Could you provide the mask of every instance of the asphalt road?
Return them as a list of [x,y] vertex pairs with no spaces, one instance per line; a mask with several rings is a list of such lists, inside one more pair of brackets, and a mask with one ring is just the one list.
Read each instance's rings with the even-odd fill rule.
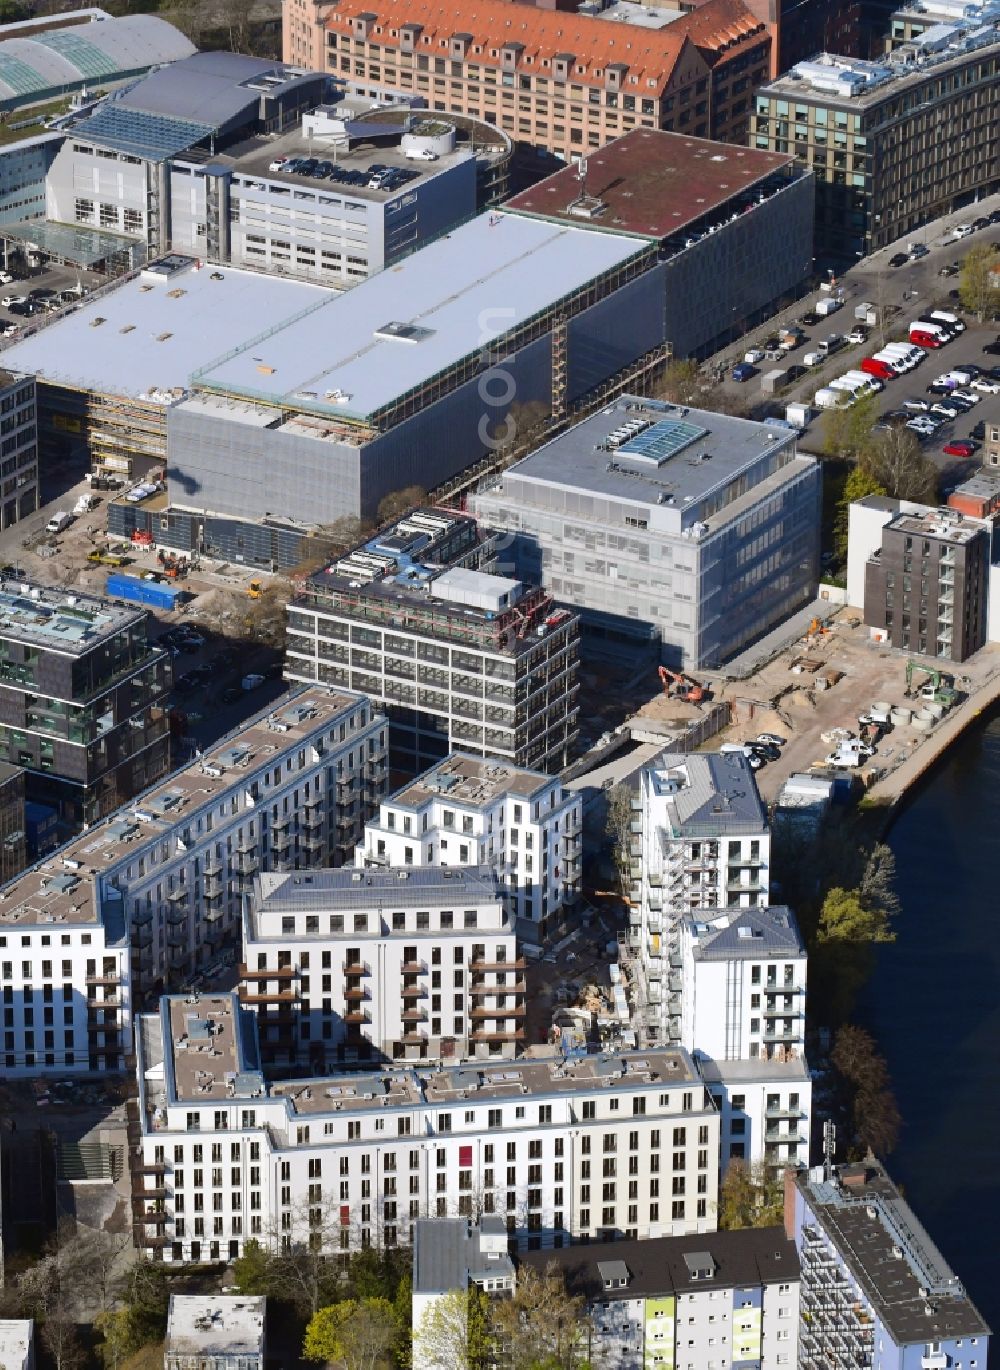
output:
[[[1000,194],[957,212],[884,249],[837,278],[835,288],[843,294],[843,308],[811,327],[802,326],[807,340],[788,355],[787,365],[802,365],[802,357],[833,333],[846,334],[855,326],[854,307],[864,301],[896,311],[885,330],[885,341],[906,336],[909,322],[931,309],[941,308],[962,314],[969,327],[964,335],[933,354],[915,371],[888,383],[877,397],[879,413],[902,406],[903,399],[921,394],[936,375],[968,361],[984,367],[1000,364],[1000,357],[983,357],[982,346],[996,338],[1000,324],[978,325],[948,294],[958,286],[958,277],[941,277],[941,267],[959,262],[971,246],[985,242],[1000,244],[1000,225],[994,225],[959,242],[949,238],[951,228],[1000,208]],[[783,415],[786,403],[810,400],[820,387],[857,365],[883,344],[878,330],[872,329],[868,344],[841,349],[823,366],[814,367],[774,399],[761,392],[761,376],[783,363],[762,361],[754,378],[740,385],[727,373],[749,348],[785,325],[810,312],[826,292],[816,291],[711,360],[727,368],[721,388],[749,402],[760,416]],[[945,487],[958,482],[978,464],[945,456],[940,449],[953,437],[968,437],[977,421],[1000,418],[1000,396],[984,396],[973,411],[940,430],[924,447],[943,473]],[[918,240],[928,248],[927,256],[897,268],[889,267],[890,258]],[[821,440],[822,422],[814,418],[801,443],[805,451]]]

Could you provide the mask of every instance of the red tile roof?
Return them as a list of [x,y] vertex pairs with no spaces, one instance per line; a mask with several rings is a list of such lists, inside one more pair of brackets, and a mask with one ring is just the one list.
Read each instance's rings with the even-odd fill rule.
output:
[[582,192],[576,166],[564,168],[506,202],[503,209],[575,224],[584,222],[593,228],[665,239],[685,228],[688,224],[750,190],[758,182],[785,167],[794,166],[794,157],[660,130],[636,129],[587,154],[586,194],[606,207],[599,215],[582,219],[567,208]]
[[[629,67],[621,89],[638,94],[663,90],[687,41],[687,15],[660,29],[648,29],[577,14],[544,10],[500,0],[341,0],[327,17],[327,28],[346,30],[356,16],[377,16],[372,37],[383,45],[397,46],[391,32],[408,23],[424,26],[415,51],[448,58],[450,37],[463,33],[472,37],[466,59],[499,64],[490,54],[508,43],[524,45],[517,70],[546,76],[552,72],[551,57],[570,52],[575,59],[569,80],[579,84],[603,84],[604,69],[619,62]],[[728,4],[739,4],[739,0],[723,0]]]
[[769,27],[752,12],[742,0],[706,0],[706,2],[677,22],[711,65],[732,55],[736,49],[741,49],[748,38],[755,35],[766,35]]

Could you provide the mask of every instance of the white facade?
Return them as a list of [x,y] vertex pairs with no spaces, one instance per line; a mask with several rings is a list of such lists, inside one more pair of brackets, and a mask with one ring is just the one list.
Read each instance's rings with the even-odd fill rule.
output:
[[488,868],[449,870],[398,868],[259,875],[245,915],[242,1002],[257,1009],[260,1040],[266,1059],[310,1061],[316,1070],[333,1061],[383,1058],[387,1060],[511,1056],[524,1033],[524,962],[518,960],[515,934],[496,875]]
[[456,752],[381,803],[377,817],[368,822],[356,855],[358,865],[431,866],[488,865],[495,869],[507,892],[507,902],[520,936],[537,941],[559,924],[578,899],[582,881],[582,799],[564,788],[560,781],[542,773]]
[[120,1070],[132,1042],[131,966],[126,928],[120,916],[103,920],[94,910],[88,895],[86,877],[52,856],[7,886],[0,896],[0,983],[3,995],[3,1047],[0,1075],[7,1078],[71,1072]]
[[715,1226],[718,1184],[719,1115],[688,1054],[675,1050],[564,1060],[561,1056],[525,1057],[492,1070],[483,1062],[430,1071],[399,1069],[266,1085],[258,1069],[254,1021],[233,995],[163,999],[160,1013],[139,1018],[136,1047],[143,1174],[147,1175],[144,1245],[170,1262],[233,1258],[250,1236],[277,1247],[307,1240],[334,1251],[409,1243],[416,1218],[500,1214],[521,1247],[551,1247],[575,1237],[648,1236],[710,1232]]
[[682,983],[681,1041],[685,1048],[720,1061],[740,1059],[789,1060],[804,1055],[807,954],[791,911],[781,906],[748,910],[729,910],[713,915],[683,917],[679,925]]
[[[111,1056],[126,1048],[131,1033],[129,971],[138,995],[160,984],[180,984],[223,957],[234,958],[240,935],[243,898],[259,870],[325,868],[346,862],[385,786],[387,733],[385,719],[360,695],[315,686],[290,697],[276,709],[255,718],[198,758],[8,883],[0,893],[0,936],[6,935],[7,948],[0,947],[0,970],[10,963],[10,977],[4,977],[6,1034],[14,1033],[13,1044],[0,1058],[0,1073],[111,1068]],[[69,1043],[63,1001],[69,1003],[72,988],[74,1041]],[[103,1002],[115,1007],[114,1037],[97,1026],[110,1016]],[[34,1030],[33,1064],[24,1027]],[[34,1003],[25,999],[29,982]],[[85,1050],[89,1026],[91,1051]]]
[[0,1320],[0,1365],[5,1370],[34,1370],[35,1365],[33,1332],[34,1324],[32,1319],[9,1320]]
[[633,812],[639,828],[629,943],[638,971],[638,1003],[633,1007],[648,1040],[680,1041],[683,985],[679,925],[685,913],[711,913],[728,907],[751,908],[768,903],[770,840],[765,813],[748,760],[739,753],[681,755],[667,753],[642,771],[640,795]]
[[261,1296],[183,1295],[171,1294],[170,1299],[163,1370],[264,1370],[266,1299]]

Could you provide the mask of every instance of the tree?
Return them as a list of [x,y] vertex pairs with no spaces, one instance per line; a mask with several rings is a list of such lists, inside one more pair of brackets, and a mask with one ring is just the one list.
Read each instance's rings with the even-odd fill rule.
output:
[[673,359],[666,364],[662,380],[657,388],[661,398],[675,404],[691,404],[699,401],[701,394],[701,381],[698,363],[692,360]]
[[834,526],[834,547],[837,557],[842,560],[846,558],[848,547],[849,521],[849,508],[851,504],[871,496],[885,496],[887,492],[880,482],[866,469],[860,465],[854,465],[849,472],[840,498],[837,502]]
[[877,403],[874,396],[868,394],[847,407],[837,407],[826,412],[823,421],[823,450],[827,456],[858,460],[871,444],[874,425],[878,417]]
[[517,1367],[543,1366],[552,1370],[584,1370],[589,1327],[584,1296],[569,1294],[556,1264],[550,1263],[541,1274],[532,1266],[522,1265],[518,1272],[516,1289],[511,1298],[496,1301],[490,1307],[491,1334],[502,1346],[511,1363]]
[[374,1370],[389,1363],[389,1354],[396,1340],[397,1328],[393,1306],[387,1299],[375,1298],[358,1301],[348,1300],[319,1309],[310,1320],[307,1326],[303,1345],[303,1357],[309,1360],[342,1362],[346,1370]]
[[980,321],[995,317],[1000,310],[1000,272],[997,272],[998,260],[991,245],[980,244],[971,248],[963,260],[959,280],[959,296],[963,308],[975,313]]
[[864,903],[869,907],[880,911],[887,927],[901,911],[900,901],[895,888],[895,858],[892,849],[884,843],[876,843],[866,863],[860,882],[859,892]]
[[732,1159],[719,1186],[718,1211],[718,1225],[720,1229],[760,1228],[780,1225],[783,1219],[783,1179],[762,1161],[750,1163],[740,1159]]
[[251,1239],[244,1244],[243,1254],[234,1261],[233,1272],[235,1283],[240,1293],[249,1296],[267,1295],[270,1291],[272,1278],[272,1257],[257,1240]]
[[860,1155],[870,1149],[884,1156],[893,1150],[898,1140],[901,1118],[891,1085],[886,1060],[876,1051],[874,1039],[865,1030],[846,1023],[838,1031],[831,1054],[831,1063],[852,1096],[850,1106],[853,1134],[853,1150]]
[[874,435],[861,454],[860,461],[863,468],[891,497],[929,503],[936,503],[938,474],[933,462],[923,453],[917,435],[900,424]]
[[94,1324],[102,1339],[99,1348],[99,1354],[106,1370],[118,1370],[127,1359],[141,1348],[143,1343],[138,1339],[130,1312],[126,1307],[112,1311],[106,1311],[97,1315]]
[[478,1370],[491,1364],[495,1342],[491,1332],[489,1301],[478,1285],[472,1284],[467,1292],[455,1288],[428,1306],[414,1334],[414,1364],[424,1370]]
[[413,507],[424,504],[427,499],[427,491],[419,485],[411,485],[400,490],[392,492],[383,497],[378,506],[376,521],[379,526],[387,524],[400,517]]
[[632,792],[626,784],[617,784],[608,792],[607,803],[606,832],[613,844],[613,858],[617,867],[621,884],[625,886],[625,875],[629,865],[631,825],[633,819],[632,802]]
[[890,926],[890,912],[885,905],[869,903],[860,890],[847,890],[834,886],[827,893],[820,916],[818,938],[819,943],[839,942],[872,944],[895,941],[895,935]]

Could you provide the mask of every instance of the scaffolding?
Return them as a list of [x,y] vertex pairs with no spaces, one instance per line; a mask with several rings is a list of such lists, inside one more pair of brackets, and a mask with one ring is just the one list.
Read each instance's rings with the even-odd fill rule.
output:
[[553,321],[551,348],[552,381],[551,388],[551,417],[555,422],[564,418],[566,413],[568,385],[568,319],[564,316],[560,316]]

